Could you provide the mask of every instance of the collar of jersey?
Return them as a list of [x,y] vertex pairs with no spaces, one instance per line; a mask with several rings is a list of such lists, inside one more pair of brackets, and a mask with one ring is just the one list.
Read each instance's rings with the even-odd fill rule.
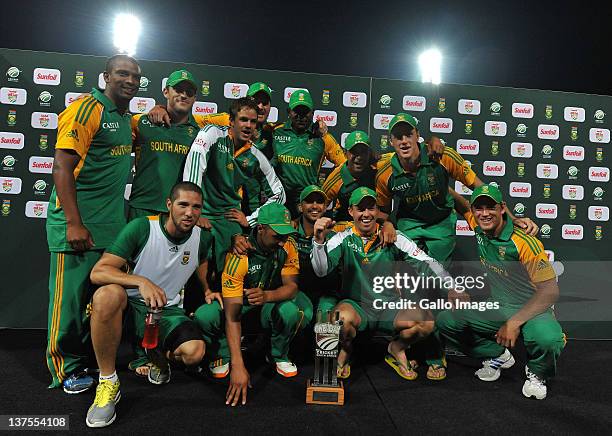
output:
[[[251,148],[252,144],[252,143],[249,139],[242,147],[236,151],[234,151],[233,155],[234,159]],[[228,130],[228,138],[229,138],[232,145],[232,149],[234,149],[234,140],[232,132]]]
[[490,237],[479,227],[481,226],[476,226],[475,230],[479,233],[484,235],[490,239],[495,239],[503,241],[510,241],[511,237],[514,230],[514,226],[511,220],[506,219],[504,226],[501,232],[498,236],[494,237]]
[[184,243],[188,240],[191,235],[192,232],[191,232],[183,238],[179,239],[177,239],[168,234],[167,230],[165,228],[165,223],[169,217],[169,215],[165,213],[161,213],[158,221],[162,232],[165,237],[172,243],[178,245],[180,245]]
[[[367,253],[375,244],[378,238],[379,228],[380,226],[377,222],[375,230],[373,234],[368,240],[366,244],[364,244],[364,253]],[[354,224],[352,227],[352,232],[356,235],[361,238],[365,237],[363,236],[362,236]]]
[[311,236],[307,236],[303,227],[302,222],[303,217],[300,213],[300,215],[297,219],[293,221],[294,229],[295,227],[299,235],[305,238],[310,239],[313,237]]
[[108,112],[117,111],[117,108],[115,104],[102,92],[96,88],[93,88],[91,92],[92,96],[101,103],[102,103],[105,108]]

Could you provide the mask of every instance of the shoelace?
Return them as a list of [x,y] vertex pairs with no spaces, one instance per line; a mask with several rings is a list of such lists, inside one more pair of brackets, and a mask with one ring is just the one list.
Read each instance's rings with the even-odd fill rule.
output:
[[491,359],[483,361],[482,362],[483,366],[488,367],[494,369],[498,369],[505,361],[502,360],[498,358],[493,358],[495,359]]
[[539,378],[536,374],[533,373],[529,370],[527,370],[527,378],[528,378],[530,382],[534,383],[539,386],[545,386],[545,382]]
[[101,380],[97,388],[96,395],[94,402],[97,406],[103,407],[111,401],[116,395],[119,385],[118,383],[114,383],[108,380]]

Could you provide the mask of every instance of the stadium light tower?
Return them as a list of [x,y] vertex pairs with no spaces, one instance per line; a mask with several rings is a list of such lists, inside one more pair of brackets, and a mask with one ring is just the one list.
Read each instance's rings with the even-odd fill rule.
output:
[[119,53],[124,53],[131,56],[135,54],[137,45],[141,30],[141,24],[139,19],[135,16],[131,14],[122,13],[117,15],[114,22],[114,44]]
[[430,82],[434,84],[439,84],[441,80],[441,71],[442,56],[439,50],[435,49],[428,49],[419,56],[419,64],[421,72],[422,82]]

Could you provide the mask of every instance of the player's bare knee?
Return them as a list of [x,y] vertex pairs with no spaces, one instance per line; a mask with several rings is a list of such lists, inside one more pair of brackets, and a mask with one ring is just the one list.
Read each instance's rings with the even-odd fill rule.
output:
[[124,288],[118,285],[110,284],[112,285],[101,286],[93,295],[92,302],[93,311],[99,316],[112,316],[126,307],[127,301],[127,296]]

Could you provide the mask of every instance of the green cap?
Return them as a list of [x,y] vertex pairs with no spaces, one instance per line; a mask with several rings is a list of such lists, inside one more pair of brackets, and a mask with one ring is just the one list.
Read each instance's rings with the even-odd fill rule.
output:
[[370,147],[369,137],[367,133],[359,130],[351,132],[346,138],[345,141],[345,149],[350,150],[357,144],[364,144],[369,147]]
[[253,97],[252,96],[261,91],[265,92],[269,97],[271,97],[271,93],[272,91],[267,84],[266,84],[262,82],[258,82],[251,84],[247,92],[247,96]]
[[312,110],[313,108],[313,102],[309,92],[303,89],[300,89],[293,92],[289,100],[289,108],[293,110],[296,107],[302,105],[307,107]]
[[474,189],[471,196],[470,203],[474,204],[478,197],[486,196],[492,199],[497,203],[502,203],[502,194],[497,186],[484,184]]
[[389,127],[389,132],[392,130],[395,125],[401,122],[405,122],[409,124],[414,128],[416,129],[418,125],[418,121],[416,118],[409,114],[405,113],[398,113],[398,114],[394,116],[390,122]]
[[376,201],[376,193],[372,189],[365,187],[359,187],[353,191],[350,197],[349,202],[349,206],[358,205],[363,199],[367,197],[372,197]]
[[183,69],[172,72],[166,82],[166,87],[170,86],[173,87],[183,81],[187,81],[193,85],[197,90],[197,86],[193,76],[190,72],[184,69]]
[[292,225],[290,213],[286,207],[278,203],[269,203],[260,208],[257,220],[258,224],[263,224],[268,225],[277,233],[281,235],[285,235],[297,232]]
[[302,191],[299,197],[299,202],[303,202],[305,198],[307,198],[310,194],[315,193],[321,193],[325,201],[327,201],[327,197],[325,193],[319,186],[315,185],[307,185]]

